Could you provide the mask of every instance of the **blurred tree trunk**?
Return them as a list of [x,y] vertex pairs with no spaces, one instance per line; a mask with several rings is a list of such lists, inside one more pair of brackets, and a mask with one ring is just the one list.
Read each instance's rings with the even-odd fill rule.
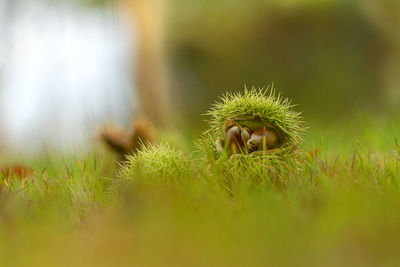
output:
[[386,90],[386,94],[387,102],[396,108],[400,103],[400,26],[400,2],[397,0],[368,0],[366,6],[368,15],[371,17],[372,23],[380,29],[388,40],[390,48],[390,54],[387,58],[387,60],[383,70],[384,88],[382,89]]
[[168,79],[167,70],[165,64],[165,59],[163,43],[163,27],[164,23],[163,8],[164,0],[122,0],[123,7],[128,9],[132,17],[132,23],[137,24],[137,31],[138,45],[135,80],[139,102],[140,115],[143,115],[159,125],[163,125],[167,121],[169,110],[169,100]]

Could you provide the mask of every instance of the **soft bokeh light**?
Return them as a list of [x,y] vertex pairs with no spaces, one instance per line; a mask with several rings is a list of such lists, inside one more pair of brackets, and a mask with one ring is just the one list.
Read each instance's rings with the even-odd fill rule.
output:
[[9,11],[5,2],[2,6],[3,13],[12,12],[7,19],[2,20],[2,35],[6,41],[1,47],[0,54],[3,58],[1,71],[0,90],[0,107],[1,131],[5,142],[14,149],[35,150],[45,145],[60,149],[70,149],[78,146],[87,146],[93,133],[99,126],[107,121],[123,124],[131,117],[132,109],[136,106],[132,75],[133,71],[133,55],[135,51],[135,36],[131,36],[132,30],[112,6],[89,8],[76,2],[62,1],[58,2],[40,1],[9,1]]

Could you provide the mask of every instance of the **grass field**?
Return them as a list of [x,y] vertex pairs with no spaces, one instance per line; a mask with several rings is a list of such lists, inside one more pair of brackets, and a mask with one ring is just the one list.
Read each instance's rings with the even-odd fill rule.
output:
[[[4,178],[1,183],[0,203],[0,266],[396,266],[400,265],[400,148],[395,141],[400,135],[400,120],[395,118],[358,115],[339,122],[308,122],[309,129],[297,161],[284,163],[280,168],[260,170],[237,168],[222,162],[203,164],[200,159],[193,160],[189,155],[196,150],[189,133],[178,138],[169,137],[171,152],[178,163],[167,163],[168,168],[160,175],[160,165],[148,166],[153,172],[125,172],[122,176],[114,165],[114,158],[100,149],[82,157],[66,157],[47,155],[35,160],[26,161],[35,171],[35,176],[22,180]],[[3,154],[1,162],[6,163],[9,159]],[[136,161],[140,163],[141,157],[136,157]]]

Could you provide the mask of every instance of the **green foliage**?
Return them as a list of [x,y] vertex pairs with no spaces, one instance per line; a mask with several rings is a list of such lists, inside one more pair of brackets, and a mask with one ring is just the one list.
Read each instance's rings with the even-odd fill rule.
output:
[[[179,85],[175,86],[175,105],[181,108],[182,112],[196,116],[208,106],[209,100],[218,96],[226,90],[242,86],[244,81],[257,85],[273,82],[281,88],[284,94],[291,97],[301,108],[307,118],[334,119],[338,117],[345,118],[361,109],[382,108],[389,107],[384,101],[387,89],[379,73],[386,72],[387,56],[395,60],[387,44],[386,32],[398,38],[398,5],[393,0],[371,1],[319,0],[255,0],[249,1],[227,0],[193,1],[181,0],[173,0],[168,19],[170,25],[168,41],[172,58],[174,71],[178,74]],[[386,2],[391,12],[378,12]],[[383,23],[388,27],[383,31],[379,28]],[[196,101],[192,101],[194,92],[202,92],[196,93]],[[191,73],[192,78],[188,79],[187,73]]]

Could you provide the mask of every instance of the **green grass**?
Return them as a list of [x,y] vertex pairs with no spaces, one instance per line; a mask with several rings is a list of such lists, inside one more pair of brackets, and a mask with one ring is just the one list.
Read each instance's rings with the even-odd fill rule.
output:
[[[3,266],[398,266],[400,262],[400,189],[400,149],[395,143],[395,138],[400,136],[399,120],[394,118],[373,118],[363,115],[338,123],[323,123],[309,122],[310,129],[296,161],[286,160],[272,167],[266,162],[259,168],[246,161],[228,161],[224,158],[206,161],[200,156],[194,143],[180,151],[173,142],[149,148],[130,158],[130,168],[124,168],[121,174],[113,165],[113,158],[102,151],[96,151],[85,157],[77,159],[51,155],[27,163],[36,170],[35,177],[21,181],[2,181],[0,195],[0,260]],[[191,142],[182,135],[175,139],[187,144]],[[307,152],[314,149],[320,150],[316,156]]]

